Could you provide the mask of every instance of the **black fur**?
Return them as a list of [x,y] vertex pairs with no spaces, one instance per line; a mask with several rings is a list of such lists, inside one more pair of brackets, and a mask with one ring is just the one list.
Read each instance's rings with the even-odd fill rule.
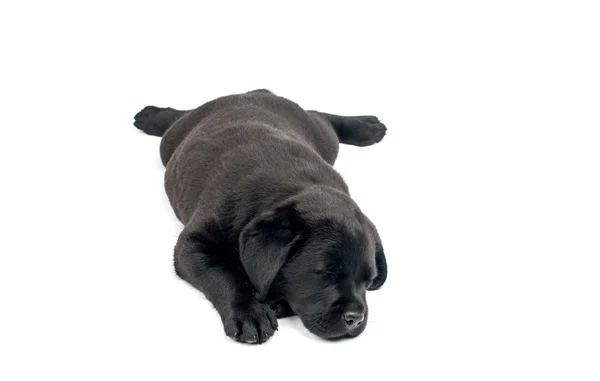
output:
[[175,267],[178,275],[205,294],[220,314],[227,335],[241,342],[263,343],[277,330],[277,318],[297,314],[310,331],[324,338],[352,337],[361,333],[366,325],[368,314],[365,291],[380,288],[387,278],[387,266],[382,244],[375,227],[349,196],[347,185],[332,166],[337,156],[339,142],[361,146],[372,145],[385,136],[386,127],[374,116],[346,117],[304,110],[294,103],[267,90],[256,91],[219,98],[190,111],[185,111],[147,106],[135,116],[135,126],[148,134],[162,136],[160,155],[166,167],[165,188],[174,211],[185,226],[175,247]]

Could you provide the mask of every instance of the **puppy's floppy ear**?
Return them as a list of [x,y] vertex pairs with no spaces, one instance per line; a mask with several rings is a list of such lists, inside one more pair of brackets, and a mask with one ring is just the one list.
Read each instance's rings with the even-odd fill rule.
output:
[[382,243],[380,238],[377,232],[375,232],[376,240],[376,258],[377,275],[368,289],[369,290],[376,290],[380,288],[385,282],[387,277],[387,263]]
[[250,280],[256,291],[256,297],[259,301],[263,301],[267,295],[271,284],[280,270],[286,262],[291,251],[299,239],[298,227],[291,207],[278,207],[273,211],[265,213],[252,220],[243,230],[240,236],[240,260]]

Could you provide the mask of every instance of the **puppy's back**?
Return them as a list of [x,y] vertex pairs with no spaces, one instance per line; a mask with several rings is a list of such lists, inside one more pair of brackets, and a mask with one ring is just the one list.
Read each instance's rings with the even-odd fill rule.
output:
[[180,220],[185,224],[198,209],[208,215],[217,213],[226,205],[233,207],[237,204],[256,204],[245,199],[251,196],[266,204],[276,202],[277,195],[294,191],[290,188],[309,182],[317,183],[334,182],[336,186],[344,186],[341,179],[322,156],[336,157],[339,143],[334,130],[319,126],[312,117],[292,101],[271,94],[254,92],[247,94],[228,96],[210,102],[190,112],[175,123],[166,133],[161,144],[161,156],[167,167],[165,178],[166,190],[174,210]]
[[310,146],[329,162],[334,161],[338,151],[339,141],[333,129],[322,125],[320,120],[316,119],[295,103],[285,98],[277,96],[266,90],[260,90],[247,93],[231,95],[215,99],[189,112],[173,124],[166,132],[161,141],[160,154],[162,162],[166,166],[171,157],[179,145],[191,134],[203,134],[239,123],[262,123],[292,135]]

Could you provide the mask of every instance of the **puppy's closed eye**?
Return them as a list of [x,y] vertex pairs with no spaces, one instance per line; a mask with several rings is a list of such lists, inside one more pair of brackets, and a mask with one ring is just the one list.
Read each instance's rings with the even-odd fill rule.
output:
[[[347,275],[341,272],[336,268],[331,267],[329,268],[317,269],[312,272],[317,278],[323,279],[329,281],[338,282],[348,277]],[[371,287],[378,273],[373,269],[372,271],[368,271],[361,277],[357,279],[357,284],[363,285],[367,288]]]
[[338,272],[333,269],[318,269],[313,271],[313,275],[314,274],[321,278],[325,278],[333,280],[338,280],[342,278],[343,276]]

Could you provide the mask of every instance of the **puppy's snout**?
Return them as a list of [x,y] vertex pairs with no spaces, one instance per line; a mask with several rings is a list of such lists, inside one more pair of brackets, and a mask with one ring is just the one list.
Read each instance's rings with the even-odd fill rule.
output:
[[344,323],[345,322],[347,326],[350,330],[356,329],[359,325],[360,326],[364,320],[365,314],[361,312],[357,311],[348,311],[343,314]]

